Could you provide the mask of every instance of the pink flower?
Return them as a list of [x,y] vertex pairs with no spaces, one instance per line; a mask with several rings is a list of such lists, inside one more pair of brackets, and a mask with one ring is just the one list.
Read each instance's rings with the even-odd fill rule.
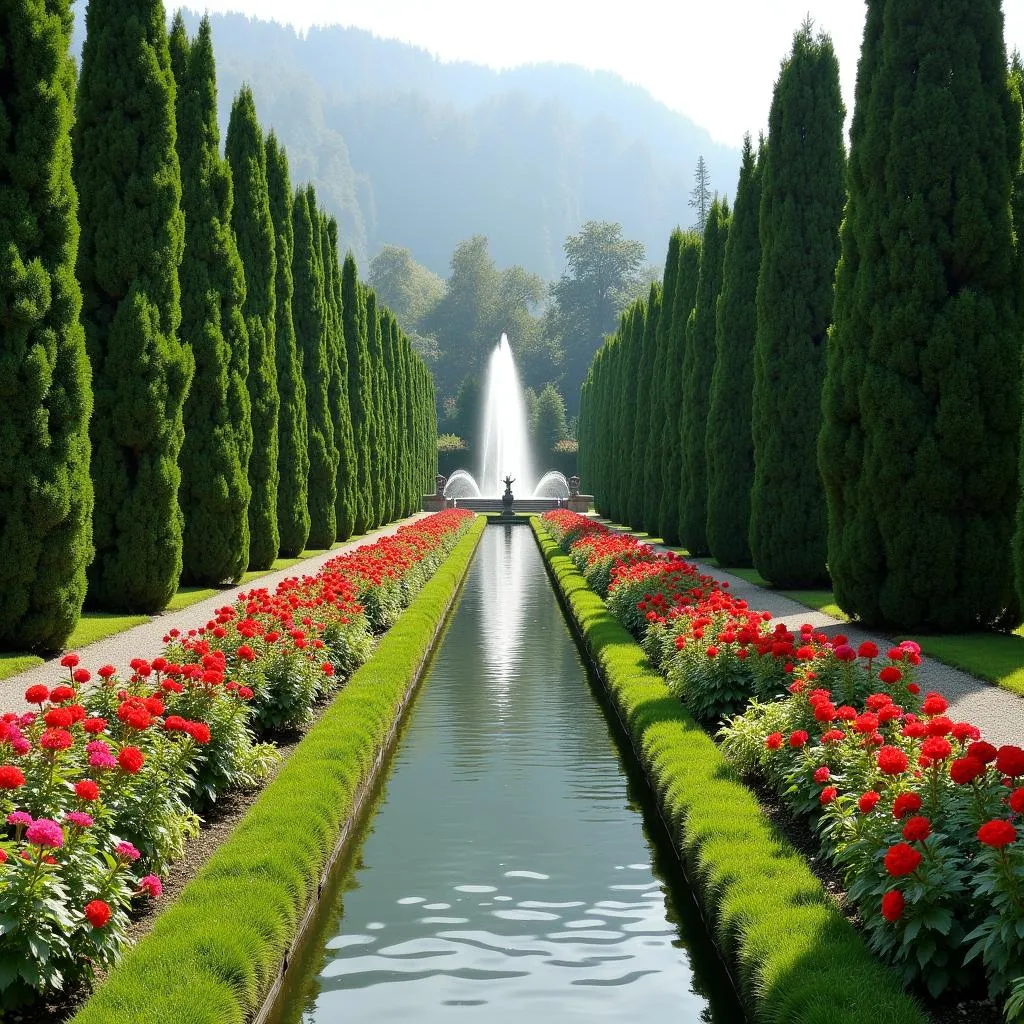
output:
[[63,844],[64,838],[62,829],[58,823],[50,819],[41,818],[35,821],[28,827],[25,837],[30,844],[44,848],[59,849]]
[[7,819],[8,824],[16,826],[29,826],[33,824],[34,819],[27,812],[21,811],[16,811],[8,814]]
[[151,898],[156,899],[162,895],[163,891],[163,887],[160,878],[154,875],[147,875],[139,882],[139,893],[146,892]]
[[73,811],[66,814],[65,819],[70,825],[83,829],[91,827],[94,823],[93,818],[85,812],[77,811]]
[[133,862],[138,860],[142,854],[130,843],[121,841],[114,850],[118,857],[127,861]]

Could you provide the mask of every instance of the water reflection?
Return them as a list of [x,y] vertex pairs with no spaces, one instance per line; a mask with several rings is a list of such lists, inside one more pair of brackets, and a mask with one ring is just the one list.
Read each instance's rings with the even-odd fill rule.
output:
[[614,1020],[738,1021],[741,1017],[673,862],[648,841],[637,778],[623,767],[549,583],[529,529],[491,526],[485,533],[461,602],[407,728],[383,796],[335,901],[335,912],[305,980],[296,982],[278,1021],[449,1021],[523,1022]]

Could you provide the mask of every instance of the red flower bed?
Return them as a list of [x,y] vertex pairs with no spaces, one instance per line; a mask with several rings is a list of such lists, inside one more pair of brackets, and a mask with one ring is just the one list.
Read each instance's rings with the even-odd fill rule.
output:
[[[130,905],[137,896],[158,897],[163,890],[157,873],[182,852],[185,840],[199,828],[195,810],[229,789],[257,785],[279,758],[273,745],[256,741],[261,734],[304,726],[315,703],[343,682],[372,649],[374,625],[388,625],[445,558],[474,518],[471,512],[453,509],[416,522],[377,542],[331,560],[317,575],[285,579],[275,590],[253,589],[221,609],[202,629],[168,633],[164,657],[131,660],[131,675],[122,679],[111,665],[98,668],[96,685],[76,654],[65,655],[66,684],[30,687],[24,696],[38,710],[0,717],[0,1004],[9,1008],[81,982],[112,963],[124,945]],[[382,614],[376,623],[365,609],[370,604]]]

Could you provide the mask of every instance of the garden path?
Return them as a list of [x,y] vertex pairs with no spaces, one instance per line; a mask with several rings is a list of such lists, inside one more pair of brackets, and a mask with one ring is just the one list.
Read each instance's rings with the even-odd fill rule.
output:
[[[288,568],[270,572],[238,587],[226,588],[213,596],[177,611],[169,611],[156,615],[148,622],[95,642],[77,650],[82,660],[81,664],[95,675],[97,669],[104,664],[113,664],[121,675],[130,674],[129,662],[136,657],[151,659],[158,657],[164,648],[164,637],[173,627],[183,631],[204,626],[215,614],[216,609],[233,602],[239,592],[259,588],[273,588],[281,581],[292,576],[314,574],[328,561],[346,552],[375,542],[383,536],[395,533],[401,526],[423,517],[422,512],[317,555],[312,556]],[[31,708],[23,699],[27,687],[39,683],[51,686],[67,681],[68,670],[61,667],[59,655],[39,665],[0,681],[0,713],[11,711],[22,712]]]
[[[1009,743],[1024,744],[1024,698],[930,657],[924,657],[918,677],[923,692],[934,691],[941,693],[950,703],[948,714],[954,721],[969,721],[980,728],[984,737],[997,745]],[[843,633],[854,647],[866,640],[873,640],[883,651],[895,642],[893,637],[871,632],[807,607],[770,589],[758,586],[699,559],[687,559],[698,565],[701,572],[728,583],[730,592],[749,603],[750,607],[771,613],[774,619],[795,630],[803,623],[810,623],[815,629],[830,634]],[[671,550],[663,545],[654,544],[658,550]],[[600,520],[610,526],[616,525],[607,520]]]

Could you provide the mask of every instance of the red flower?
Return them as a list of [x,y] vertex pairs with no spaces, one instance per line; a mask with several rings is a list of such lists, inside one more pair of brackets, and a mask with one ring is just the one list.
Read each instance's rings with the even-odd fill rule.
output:
[[909,758],[903,751],[896,747],[886,745],[880,748],[876,762],[880,770],[885,774],[896,775],[906,770],[909,765]]
[[882,900],[881,911],[884,918],[889,922],[893,923],[901,917],[905,906],[904,898],[901,892],[897,890],[892,890],[885,893]]
[[997,750],[996,765],[997,770],[1004,775],[1016,778],[1024,774],[1024,751],[1019,746],[1011,745],[1004,745]]
[[894,801],[893,812],[894,817],[899,820],[909,814],[915,813],[921,809],[922,805],[922,798],[916,793],[909,792],[898,795]]
[[891,685],[902,679],[902,672],[894,666],[887,666],[879,672],[879,678],[883,683]]
[[983,824],[977,832],[977,837],[980,842],[995,849],[1001,849],[1013,842],[1017,837],[1016,829],[1010,822],[1002,819],[996,819]]
[[335,672],[334,667],[332,663],[327,662],[322,664],[321,669],[324,675],[329,677],[333,676]]
[[0,766],[0,789],[9,790],[20,788],[25,782],[25,777],[21,770],[14,766]]
[[111,910],[107,903],[101,900],[94,900],[85,906],[84,911],[85,917],[94,929],[101,929],[107,925],[111,916]]
[[966,752],[967,756],[976,758],[986,765],[997,759],[998,753],[995,747],[990,743],[983,741],[979,741],[970,744]]
[[118,764],[122,770],[129,774],[136,774],[141,768],[145,759],[141,751],[137,748],[130,746],[126,746],[120,751],[117,757]]
[[901,877],[914,872],[921,863],[922,854],[905,842],[900,842],[890,847],[885,856],[884,862],[887,872],[894,877]]
[[822,734],[821,741],[824,744],[841,741],[846,738],[846,734],[841,729],[831,729]]
[[954,782],[961,785],[969,784],[985,772],[986,768],[985,764],[975,757],[967,756],[953,761],[950,765],[950,775]]
[[72,673],[72,677],[75,682],[81,684],[88,683],[91,679],[91,673],[87,670],[83,668],[79,668]]
[[190,722],[186,724],[185,730],[198,745],[207,745],[210,741],[211,735],[209,726],[204,723],[198,722]]
[[931,736],[923,743],[921,752],[924,757],[928,758],[932,761],[941,760],[950,756],[952,752],[952,747],[948,740],[941,736]]
[[172,715],[166,718],[164,722],[164,727],[167,731],[182,732],[186,731],[188,722],[180,716]]
[[827,701],[824,701],[817,704],[814,709],[814,717],[819,722],[830,722],[834,720],[836,716],[836,709],[832,703]]
[[83,728],[87,733],[94,734],[102,733],[106,728],[108,723],[104,718],[92,717],[83,721]]
[[945,736],[950,734],[952,730],[953,724],[949,718],[944,716],[937,716],[928,722],[926,727],[928,735],[933,736]]
[[828,767],[823,765],[818,768],[815,772],[814,777],[815,782],[820,783],[826,782],[830,777],[830,772]]
[[838,793],[837,788],[833,786],[824,788],[820,795],[820,803],[824,806],[834,801],[837,797]]
[[931,691],[927,695],[925,700],[922,705],[922,712],[928,716],[943,714],[948,708],[948,703],[945,698],[939,694]]
[[74,668],[79,664],[80,658],[76,653],[69,653],[62,657],[60,664],[64,667],[69,668]]
[[921,816],[915,816],[908,819],[903,828],[903,836],[908,842],[923,841],[927,839],[931,833],[930,823],[928,818]]
[[767,737],[765,741],[765,746],[771,750],[777,750],[781,748],[783,744],[783,737],[781,732],[774,732]]
[[852,647],[845,643],[835,647],[834,654],[838,660],[846,662],[853,662],[856,658],[856,653]]
[[50,699],[55,703],[61,703],[73,699],[75,695],[75,690],[68,686],[61,685],[54,688],[50,695]]
[[73,743],[73,739],[70,733],[63,729],[57,728],[46,729],[39,741],[39,746],[43,749],[54,751],[59,751],[69,748]]
[[877,804],[880,798],[880,794],[874,790],[863,793],[858,801],[858,807],[862,814],[869,814]]
[[869,712],[865,712],[857,717],[854,722],[854,726],[855,730],[863,734],[872,734],[878,729],[879,722],[878,716]]
[[75,784],[75,791],[77,796],[82,800],[89,802],[96,801],[99,797],[99,786],[92,780],[88,779],[84,779]]
[[958,722],[953,725],[951,732],[955,739],[962,743],[970,740],[978,740],[980,737],[980,730],[975,726],[966,722]]
[[858,653],[861,658],[872,659],[877,658],[879,654],[879,650],[876,644],[870,641],[863,641],[858,648]]
[[789,737],[789,747],[796,749],[803,747],[807,743],[809,736],[807,732],[803,730],[794,730]]
[[37,684],[27,688],[24,695],[26,702],[33,704],[44,704],[49,698],[49,691],[47,687],[41,684]]
[[1012,810],[1017,813],[1024,811],[1024,786],[1014,790],[1009,799],[1009,804]]
[[99,668],[97,673],[102,679],[106,680],[112,677],[116,674],[116,668],[113,666],[108,664]]
[[60,707],[56,707],[48,710],[43,716],[43,720],[48,727],[53,728],[68,729],[73,723],[72,713],[66,708]]
[[254,651],[249,645],[242,645],[237,650],[237,655],[239,659],[249,662],[254,661],[256,656]]

